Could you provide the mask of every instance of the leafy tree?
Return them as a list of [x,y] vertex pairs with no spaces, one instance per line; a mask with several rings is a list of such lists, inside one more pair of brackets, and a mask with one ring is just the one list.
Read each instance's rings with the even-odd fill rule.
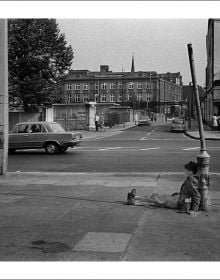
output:
[[71,67],[73,56],[73,51],[71,46],[67,46],[64,34],[61,34],[55,19],[8,19],[8,32],[9,86],[9,100],[21,100],[25,111],[28,111],[28,105],[40,105],[46,102],[51,102],[52,98],[54,102],[54,93],[56,93],[56,87],[60,84],[61,80],[65,73]]

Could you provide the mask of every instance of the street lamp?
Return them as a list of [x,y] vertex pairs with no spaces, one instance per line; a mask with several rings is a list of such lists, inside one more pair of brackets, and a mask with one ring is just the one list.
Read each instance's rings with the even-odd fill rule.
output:
[[200,138],[200,142],[201,146],[200,153],[197,157],[198,167],[199,184],[199,188],[201,196],[201,209],[207,211],[210,203],[209,202],[208,188],[209,184],[209,165],[210,157],[206,150],[206,149],[203,126],[202,119],[201,109],[200,105],[198,89],[197,85],[195,69],[194,62],[192,44],[188,44],[188,51],[190,66],[192,78],[193,87],[195,92],[195,97],[197,112],[199,130]]

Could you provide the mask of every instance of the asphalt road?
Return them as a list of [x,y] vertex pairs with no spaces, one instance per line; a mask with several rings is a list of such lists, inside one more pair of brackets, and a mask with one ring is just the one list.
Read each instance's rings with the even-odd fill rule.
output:
[[[199,154],[200,146],[200,141],[191,139],[186,136],[182,133],[171,133],[168,126],[142,126],[130,129],[113,136],[102,138],[97,133],[97,137],[93,139],[85,139],[78,148],[70,149],[65,153],[51,156],[46,154],[43,150],[34,150],[18,151],[14,154],[9,156],[8,167],[8,171],[31,171],[54,172],[180,172],[184,171],[183,165],[190,160],[196,160],[196,156]],[[210,172],[219,172],[220,160],[220,148],[219,141],[206,141],[207,151],[211,157],[210,168]]]

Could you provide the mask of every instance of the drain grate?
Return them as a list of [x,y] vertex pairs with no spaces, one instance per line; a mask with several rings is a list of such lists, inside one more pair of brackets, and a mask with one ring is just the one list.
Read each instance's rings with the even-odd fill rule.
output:
[[35,245],[30,247],[31,249],[35,249],[40,250],[44,253],[58,253],[65,252],[72,249],[71,247],[70,247],[66,244],[62,242],[52,242],[41,240],[36,240],[32,242],[32,245]]

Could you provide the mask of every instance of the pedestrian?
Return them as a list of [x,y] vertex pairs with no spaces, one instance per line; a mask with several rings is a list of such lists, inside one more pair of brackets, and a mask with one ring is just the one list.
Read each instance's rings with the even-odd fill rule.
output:
[[191,161],[185,165],[185,171],[187,178],[183,183],[180,189],[180,193],[174,193],[170,195],[155,193],[150,196],[136,196],[136,191],[134,188],[127,196],[127,203],[130,205],[144,205],[147,203],[152,203],[157,206],[175,209],[179,209],[178,213],[187,213],[192,216],[196,216],[197,212],[198,212],[201,198],[198,188],[199,187],[198,180],[196,175],[197,171],[197,163]]
[[218,126],[218,124],[217,119],[218,119],[215,113],[212,118],[212,128],[213,130],[217,130]]
[[95,117],[95,123],[96,131],[98,131],[99,121],[100,119],[98,114],[96,114]]
[[105,131],[104,124],[104,116],[102,113],[100,116],[100,121],[99,119],[100,125],[100,130],[101,128],[104,132]]
[[158,115],[154,114],[154,119],[155,123],[157,120],[157,116]]
[[136,111],[134,118],[135,122],[135,125],[139,124],[138,123],[138,116]]

